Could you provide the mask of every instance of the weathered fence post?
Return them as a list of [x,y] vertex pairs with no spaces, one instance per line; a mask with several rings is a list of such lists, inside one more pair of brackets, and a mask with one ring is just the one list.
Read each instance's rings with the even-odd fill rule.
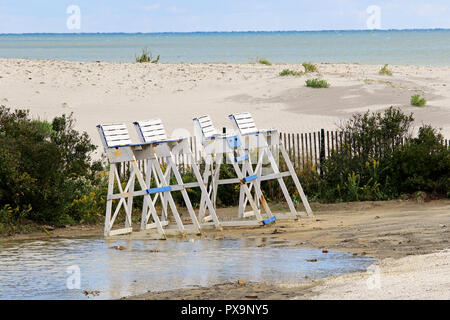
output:
[[320,171],[320,175],[323,176],[323,174],[322,165],[325,159],[325,130],[323,129],[321,129],[320,140],[320,162],[319,167]]

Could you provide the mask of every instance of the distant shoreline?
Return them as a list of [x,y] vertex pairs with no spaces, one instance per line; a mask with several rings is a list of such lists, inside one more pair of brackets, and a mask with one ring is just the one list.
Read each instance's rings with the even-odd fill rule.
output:
[[191,31],[185,32],[181,31],[165,32],[82,32],[76,33],[66,32],[54,33],[56,32],[26,33],[0,33],[0,36],[7,35],[144,35],[177,34],[222,34],[267,33],[324,33],[347,32],[409,32],[432,31],[450,31],[450,28],[416,28],[412,29],[340,29],[332,30],[334,29],[312,30],[249,30],[227,31]]

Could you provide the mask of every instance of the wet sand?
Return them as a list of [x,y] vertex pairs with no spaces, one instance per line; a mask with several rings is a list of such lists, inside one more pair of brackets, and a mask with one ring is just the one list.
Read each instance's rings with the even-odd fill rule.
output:
[[350,252],[359,255],[364,255],[379,259],[373,267],[379,272],[380,287],[375,283],[371,288],[372,272],[350,274],[314,281],[300,278],[298,283],[275,285],[256,283],[247,283],[243,286],[237,283],[230,283],[204,288],[177,290],[156,293],[150,292],[130,299],[359,299],[450,299],[450,251],[444,251],[449,248],[450,232],[450,199],[419,204],[413,201],[399,201],[346,203],[327,205],[312,204],[316,214],[314,219],[302,219],[297,222],[280,222],[270,227],[239,230],[230,229],[220,233],[214,232],[207,233],[205,237],[216,238],[231,236],[251,238],[263,237],[297,242],[298,246]]
[[[344,299],[348,298],[365,299],[407,299],[446,298],[450,290],[449,251],[441,251],[449,248],[450,232],[450,200],[440,200],[423,203],[399,201],[346,203],[324,205],[313,203],[312,207],[316,215],[313,219],[303,218],[298,221],[281,221],[272,226],[250,228],[226,229],[220,232],[212,230],[204,232],[202,238],[208,239],[237,238],[264,238],[268,241],[276,241],[281,245],[285,242],[298,247],[350,252],[359,255],[364,255],[378,259],[377,265],[381,276],[381,289],[369,290],[366,284],[372,273],[358,273],[314,281],[300,278],[298,283],[292,283],[281,285],[270,285],[262,283],[246,283],[242,285],[235,283],[220,284],[206,288],[186,289],[155,293],[151,292],[131,299],[316,299]],[[40,233],[4,238],[1,241],[64,237],[101,236],[103,228],[99,226],[71,227]],[[218,211],[220,216],[229,216],[236,213],[237,208],[225,208]],[[275,213],[285,210],[283,205],[271,205]]]

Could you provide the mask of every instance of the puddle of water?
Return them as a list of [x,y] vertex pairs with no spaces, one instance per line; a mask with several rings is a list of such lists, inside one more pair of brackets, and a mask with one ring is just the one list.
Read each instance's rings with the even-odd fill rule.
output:
[[[57,239],[55,240],[0,244],[0,299],[87,299],[82,290],[100,290],[100,295],[89,299],[108,299],[140,294],[150,291],[156,291],[212,285],[242,279],[246,281],[273,283],[290,283],[302,281],[307,275],[311,280],[344,273],[363,270],[374,261],[366,257],[356,257],[348,253],[334,252],[323,254],[321,250],[298,248],[283,248],[270,246],[258,247],[258,240],[201,240],[180,242],[176,241],[120,241],[106,242],[102,239]],[[75,265],[80,269],[81,283],[80,289],[68,289],[67,284],[69,278],[69,286],[74,283],[67,268]],[[125,250],[110,249],[114,246],[125,246]],[[311,259],[318,259],[315,263],[305,261]]]

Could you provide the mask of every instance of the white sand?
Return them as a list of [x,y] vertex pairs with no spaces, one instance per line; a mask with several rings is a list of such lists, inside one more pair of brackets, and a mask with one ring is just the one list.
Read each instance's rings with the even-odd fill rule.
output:
[[390,259],[384,259],[380,263],[369,268],[369,272],[365,273],[357,273],[335,277],[325,280],[324,284],[314,289],[314,293],[318,293],[312,298],[321,300],[336,299],[368,299],[372,300],[379,299],[385,300],[398,299],[436,299],[445,300],[450,299],[450,250],[446,250],[434,254],[411,256],[396,260]]
[[[381,65],[335,64],[319,64],[321,75],[311,74],[301,77],[280,77],[279,73],[284,69],[303,70],[301,65],[279,65],[267,66],[256,64],[179,64],[89,63],[8,59],[0,59],[0,104],[8,107],[29,109],[36,118],[51,120],[56,115],[74,113],[78,129],[88,132],[96,144],[101,144],[95,126],[104,123],[126,122],[131,130],[132,121],[156,118],[163,120],[170,134],[177,130],[178,134],[185,135],[192,133],[192,118],[199,115],[210,114],[218,127],[229,126],[228,114],[238,112],[251,111],[259,128],[277,128],[285,132],[306,132],[322,129],[333,129],[335,125],[355,112],[363,112],[368,109],[381,110],[392,105],[399,106],[406,112],[414,112],[417,125],[428,123],[441,128],[445,138],[450,139],[450,67],[389,66],[394,73],[392,77],[378,75]],[[402,299],[427,298],[450,299],[450,281],[449,250],[437,254],[409,257],[398,260],[383,260],[380,265],[380,289],[368,289],[367,280],[371,274],[354,274],[329,279],[318,292],[317,299]],[[328,89],[311,89],[305,87],[305,79],[321,76],[333,85]],[[429,104],[423,108],[409,106],[410,96],[417,93],[424,94]]]
[[[88,132],[96,144],[100,143],[95,126],[100,123],[126,122],[132,131],[131,122],[145,119],[162,118],[170,134],[179,129],[177,134],[188,135],[193,132],[192,118],[199,115],[210,114],[218,127],[229,126],[229,113],[251,111],[259,128],[278,128],[286,132],[309,132],[323,128],[332,129],[342,119],[348,118],[352,112],[383,109],[391,105],[401,106],[405,112],[415,112],[417,124],[429,123],[442,128],[446,139],[450,137],[450,67],[389,66],[395,76],[382,76],[378,74],[381,66],[350,64],[319,64],[321,75],[333,85],[328,89],[311,89],[305,87],[305,79],[319,76],[313,73],[302,77],[280,77],[278,73],[284,69],[304,70],[301,65],[279,65],[267,66],[256,64],[150,64],[94,62],[90,63],[7,59],[0,59],[0,104],[13,108],[29,108],[33,115],[42,119],[50,119],[54,116],[73,112],[77,120],[77,128]],[[410,97],[417,92],[424,94],[429,104],[424,108],[409,106]]]

